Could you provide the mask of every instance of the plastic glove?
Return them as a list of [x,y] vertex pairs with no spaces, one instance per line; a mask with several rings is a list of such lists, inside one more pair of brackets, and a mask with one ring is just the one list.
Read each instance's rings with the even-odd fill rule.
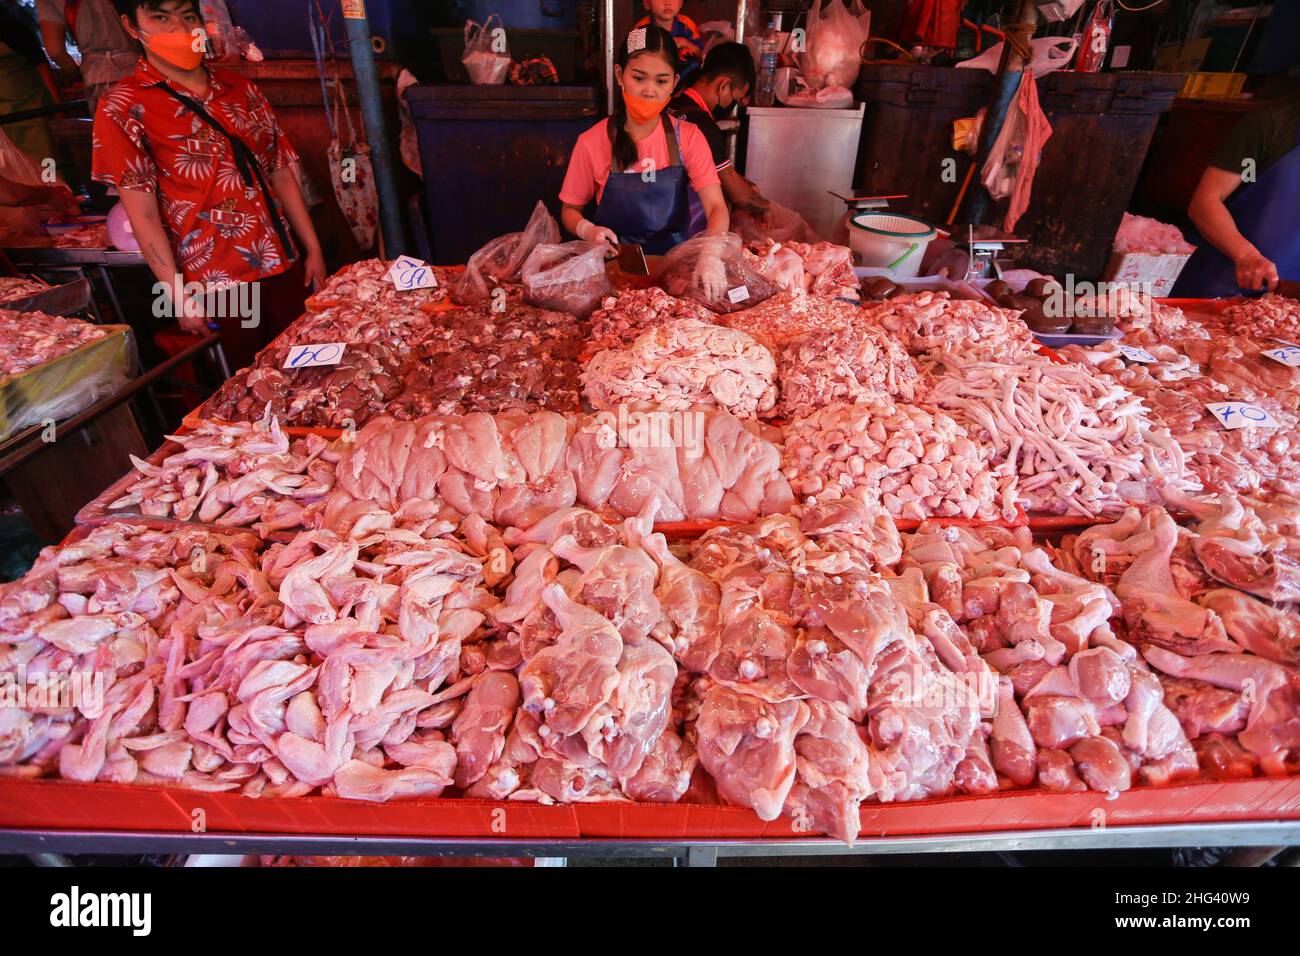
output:
[[725,267],[720,257],[714,252],[710,250],[705,250],[697,261],[694,277],[696,284],[706,298],[712,301],[721,301],[727,290],[727,279]]
[[609,228],[600,226],[588,220],[583,219],[578,225],[575,232],[579,239],[591,242],[604,243],[606,247],[605,252],[605,257],[610,258],[617,255],[617,248],[619,241],[617,234]]

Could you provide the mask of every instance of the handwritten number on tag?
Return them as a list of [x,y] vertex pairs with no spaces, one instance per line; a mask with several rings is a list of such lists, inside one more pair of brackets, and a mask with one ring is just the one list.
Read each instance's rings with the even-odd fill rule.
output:
[[322,343],[320,344],[296,345],[291,348],[283,368],[294,369],[338,364],[342,357],[346,347],[344,343]]

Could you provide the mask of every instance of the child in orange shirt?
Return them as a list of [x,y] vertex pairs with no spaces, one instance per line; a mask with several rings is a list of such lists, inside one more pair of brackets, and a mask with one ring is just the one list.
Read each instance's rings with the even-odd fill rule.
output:
[[654,24],[672,35],[678,49],[679,58],[685,61],[694,60],[697,64],[702,55],[702,42],[698,28],[693,20],[680,14],[683,4],[682,0],[643,0],[643,4],[649,13],[636,24],[637,27],[645,26],[653,20]]

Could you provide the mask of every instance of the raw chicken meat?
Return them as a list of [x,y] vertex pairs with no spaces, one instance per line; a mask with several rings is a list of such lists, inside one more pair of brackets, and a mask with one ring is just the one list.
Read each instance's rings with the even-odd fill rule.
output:
[[[612,517],[633,517],[656,499],[660,520],[709,519],[750,520],[759,515],[786,510],[794,501],[782,472],[778,449],[724,411],[698,410],[674,419],[665,413],[621,431],[614,415],[566,417],[550,412],[433,416],[408,423],[378,418],[357,434],[351,453],[338,466],[338,487],[324,506],[325,526],[346,534],[357,520],[390,522],[399,510],[430,513],[456,521],[474,513],[500,527],[524,529],[576,503]],[[672,422],[686,423],[678,447],[672,447]]]
[[[436,283],[433,287],[399,291],[387,276],[394,261],[372,258],[350,263],[331,275],[323,287],[316,291],[308,302],[309,307],[314,304],[340,302],[362,306],[374,313],[380,310],[388,320],[396,313],[416,310],[423,305],[442,302],[447,298],[449,285],[447,271],[439,267],[428,267]],[[318,307],[313,311],[325,311]]]
[[705,692],[695,729],[701,766],[712,775],[723,798],[734,805],[751,807],[761,820],[775,820],[783,811],[796,779],[795,737],[812,716],[808,705],[799,700],[771,703],[718,685]]
[[2,276],[0,280],[0,307],[4,307],[6,303],[16,303],[15,300],[24,299],[46,292],[52,287],[37,277],[17,276]]
[[896,517],[916,519],[953,516],[1016,519],[1017,482],[1014,471],[1001,483],[990,467],[987,451],[971,440],[965,428],[935,406],[897,404],[883,397],[866,399],[857,404],[836,403],[787,425],[782,468],[796,494],[818,498],[836,497],[860,489]]
[[1236,301],[1220,313],[1216,322],[1208,323],[1214,331],[1221,331],[1236,335],[1243,335],[1260,340],[1280,338],[1295,342],[1300,333],[1300,301],[1280,294],[1270,293],[1258,298]]
[[857,299],[858,280],[853,270],[853,254],[850,248],[823,241],[810,244],[796,241],[777,243],[768,238],[749,244],[748,249],[757,259],[757,269],[780,288],[790,292],[804,292],[819,295]]
[[811,295],[800,292],[779,292],[759,305],[718,317],[717,320],[730,327],[744,332],[776,354],[795,338],[831,331],[848,325],[861,324],[861,312],[856,305],[823,295]]
[[779,354],[778,371],[781,399],[778,412],[787,419],[799,418],[833,402],[861,402],[883,395],[909,403],[917,397],[919,374],[911,358],[892,336],[873,326],[859,324],[798,337],[786,345]]
[[579,405],[579,368],[577,360],[585,335],[585,325],[570,314],[513,304],[501,311],[492,308],[456,309],[432,316],[419,340],[413,344],[408,363],[403,367],[400,394],[389,402],[385,413],[400,419],[412,419],[431,414],[496,413],[512,409],[576,412]]
[[649,288],[629,290],[607,298],[590,316],[590,341],[585,351],[593,355],[600,350],[628,347],[646,330],[677,319],[692,319],[710,324],[716,317],[709,310],[694,302],[675,298],[656,286]]
[[104,329],[79,319],[36,312],[21,312],[0,308],[0,376],[13,376],[58,358],[108,334]]
[[862,312],[864,320],[876,324],[894,334],[911,354],[918,355],[935,350],[945,350],[994,361],[1015,362],[1035,348],[1031,333],[1016,312],[972,300],[952,299],[947,292],[927,292],[899,296],[881,303],[864,305]]
[[1153,425],[1140,399],[1113,382],[1078,365],[1059,365],[1042,356],[1026,354],[1014,363],[972,360],[962,351],[932,353],[928,370],[933,382],[925,400],[951,414],[980,446],[993,449],[992,462],[1000,475],[1020,474],[1019,493],[1031,511],[1074,514],[1092,518],[1128,499],[1146,500],[1153,485],[1184,483],[1183,457],[1167,431]]
[[348,344],[338,364],[285,369],[292,345],[287,342],[262,351],[252,365],[233,375],[203,407],[203,417],[227,421],[256,421],[269,412],[284,425],[348,428],[360,426],[376,415],[400,392],[402,358],[380,342]]
[[742,332],[690,319],[678,319],[647,329],[630,347],[604,350],[596,355],[582,373],[583,395],[594,409],[615,411],[621,404],[635,409],[651,406],[670,411],[700,406],[718,407],[744,419],[770,413],[776,404],[775,363],[769,351]]
[[114,485],[114,498],[94,502],[78,516],[82,520],[99,519],[105,515],[127,513],[236,527],[255,526],[260,533],[306,527],[308,508],[324,499],[333,488],[335,466],[343,452],[341,445],[314,434],[291,440],[269,415],[258,422],[226,424],[203,420],[191,431],[167,438],[180,448],[154,465],[131,456],[136,471],[128,485]]

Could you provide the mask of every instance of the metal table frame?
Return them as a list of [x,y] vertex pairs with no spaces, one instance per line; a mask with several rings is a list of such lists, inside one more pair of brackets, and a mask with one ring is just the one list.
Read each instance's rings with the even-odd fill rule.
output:
[[[33,246],[29,247],[11,247],[5,250],[15,267],[36,271],[73,273],[94,282],[87,269],[91,266],[119,324],[130,324],[118,300],[108,267],[141,266],[147,265],[140,253],[108,249]],[[97,320],[101,320],[92,295],[89,307]]]
[[668,858],[683,866],[712,866],[723,857],[856,856],[956,852],[1014,852],[1039,850],[1286,846],[1300,844],[1300,820],[1282,821],[1061,829],[875,838],[864,839],[851,848],[831,839],[733,840],[692,841],[643,839],[497,840],[466,838],[229,833],[24,829],[0,829],[0,853],[29,855],[62,854],[250,853],[304,855],[509,856],[548,858]]

